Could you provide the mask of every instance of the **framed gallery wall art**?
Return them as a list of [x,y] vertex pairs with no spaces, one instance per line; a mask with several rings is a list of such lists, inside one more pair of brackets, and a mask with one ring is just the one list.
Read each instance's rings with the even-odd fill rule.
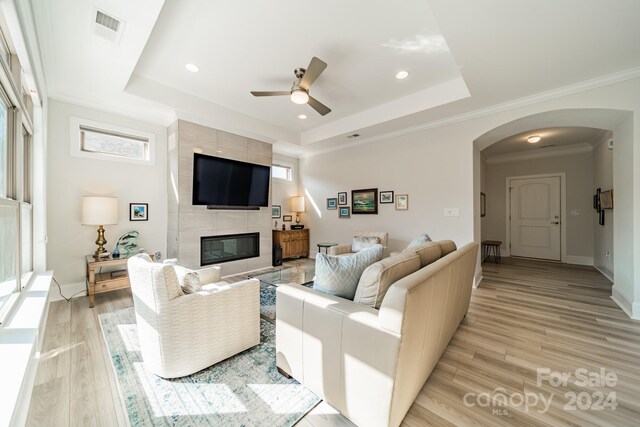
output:
[[345,192],[339,192],[338,195],[338,205],[346,205],[347,203],[347,193]]
[[340,207],[339,210],[339,218],[344,218],[342,219],[350,218],[350,207]]
[[280,218],[281,216],[281,205],[272,205],[272,218]]
[[283,215],[282,220],[283,218],[283,222],[292,222],[292,215]]
[[380,194],[380,204],[393,204],[394,202],[394,192],[392,191],[381,191]]
[[327,198],[327,209],[332,210],[338,209],[337,208],[337,198]]
[[352,190],[352,214],[378,214],[378,188],[372,189]]
[[396,202],[395,209],[398,210],[408,210],[408,194],[402,194],[396,196]]
[[148,221],[148,203],[130,203],[130,221]]

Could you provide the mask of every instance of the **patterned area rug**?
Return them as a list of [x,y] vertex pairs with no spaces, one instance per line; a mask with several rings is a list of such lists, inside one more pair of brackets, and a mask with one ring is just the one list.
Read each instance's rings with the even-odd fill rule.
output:
[[[262,317],[272,323],[275,323],[276,315],[276,290],[277,286],[272,285],[261,282],[260,285],[260,312]],[[314,283],[313,281],[309,282],[302,285],[304,286],[312,288]]]
[[136,426],[292,426],[316,405],[320,399],[293,379],[287,379],[277,372],[275,361],[275,326],[261,319],[261,344],[193,375],[171,380],[163,379],[147,371],[144,367],[139,349],[134,309],[129,308],[100,315],[100,323],[117,379],[120,393],[130,424]]

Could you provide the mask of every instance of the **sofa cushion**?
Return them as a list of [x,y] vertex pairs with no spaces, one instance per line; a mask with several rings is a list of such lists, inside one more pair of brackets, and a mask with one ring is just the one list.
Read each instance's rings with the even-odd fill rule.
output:
[[202,287],[199,275],[197,272],[192,271],[185,274],[182,282],[181,283],[181,289],[185,294],[189,294],[201,291]]
[[355,293],[354,302],[379,309],[389,287],[398,280],[421,269],[420,257],[415,253],[408,252],[383,259],[367,267],[362,274]]
[[439,259],[442,255],[442,251],[441,247],[438,243],[434,242],[426,242],[421,245],[405,249],[402,253],[418,254],[420,261],[420,269]]
[[370,248],[348,256],[337,256],[322,254],[317,254],[316,261],[314,287],[316,290],[347,299],[352,300],[362,273],[368,266],[378,261],[382,258],[383,247],[380,245],[376,245]]
[[451,240],[443,240],[437,242],[440,247],[441,247],[442,253],[442,257],[443,257],[456,250],[457,250],[457,247],[455,243]]
[[354,236],[352,242],[351,251],[355,253],[372,247],[380,243],[380,239],[378,237],[370,236]]
[[407,249],[419,246],[425,243],[432,241],[430,237],[427,233],[423,233],[411,241],[407,247]]

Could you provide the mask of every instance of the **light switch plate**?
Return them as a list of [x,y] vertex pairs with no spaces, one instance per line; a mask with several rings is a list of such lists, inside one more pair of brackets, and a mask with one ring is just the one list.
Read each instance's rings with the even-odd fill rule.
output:
[[444,211],[444,216],[447,217],[459,217],[459,208],[445,208]]
[[579,210],[575,209],[577,210],[572,210],[571,213],[572,216],[579,216],[581,214],[580,210]]

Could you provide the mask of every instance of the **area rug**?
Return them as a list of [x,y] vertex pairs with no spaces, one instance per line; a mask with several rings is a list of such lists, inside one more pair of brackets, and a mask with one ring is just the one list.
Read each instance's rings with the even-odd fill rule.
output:
[[130,308],[98,316],[117,380],[120,394],[130,426],[292,426],[316,405],[320,399],[293,379],[287,379],[278,373],[275,362],[275,326],[261,319],[261,344],[193,375],[171,380],[160,378],[145,369],[139,349],[134,309]]
[[[276,318],[276,290],[277,286],[264,283],[260,282],[260,313],[262,317],[272,323],[274,323]],[[302,285],[308,287],[313,287],[314,282],[313,281],[306,283]]]

